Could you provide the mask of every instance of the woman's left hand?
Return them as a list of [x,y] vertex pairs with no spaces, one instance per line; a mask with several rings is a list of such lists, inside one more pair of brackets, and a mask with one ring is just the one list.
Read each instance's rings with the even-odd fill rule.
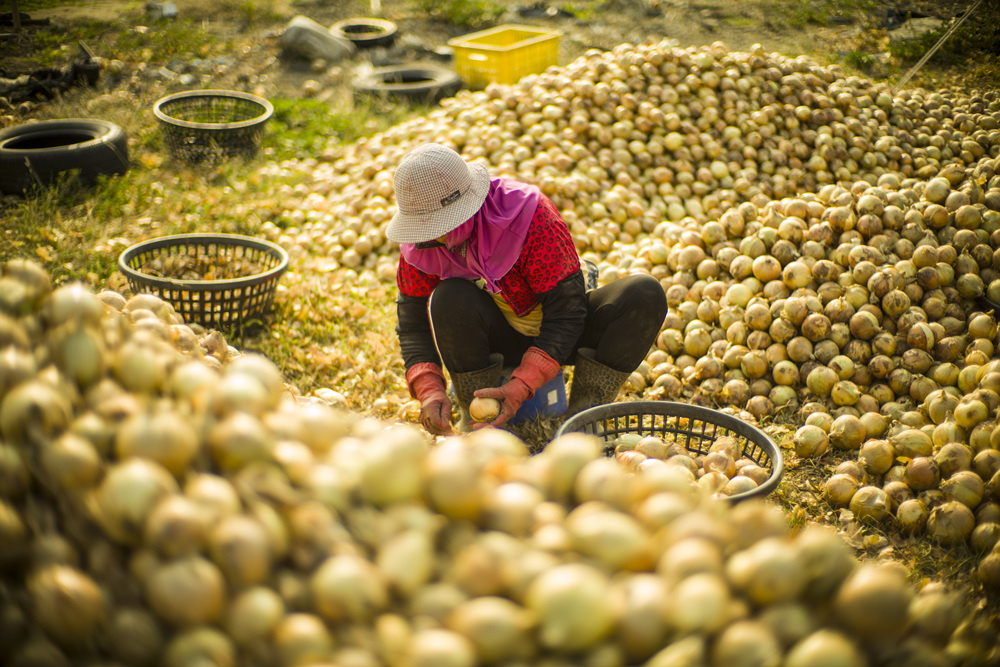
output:
[[479,389],[474,395],[481,398],[493,398],[501,401],[500,415],[492,421],[473,425],[474,430],[488,425],[497,427],[505,423],[515,415],[524,401],[532,397],[535,392],[556,376],[560,368],[559,363],[540,348],[532,346],[522,356],[521,364],[511,373],[509,380],[500,387]]
[[476,390],[473,394],[479,398],[493,398],[500,401],[500,411],[497,417],[492,421],[472,424],[474,430],[489,426],[498,427],[510,420],[517,412],[523,402],[533,395],[533,390],[519,378],[513,378],[501,386]]

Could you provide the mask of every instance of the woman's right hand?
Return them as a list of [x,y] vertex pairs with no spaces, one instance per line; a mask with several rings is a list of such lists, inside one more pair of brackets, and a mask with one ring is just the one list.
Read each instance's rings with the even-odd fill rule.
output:
[[434,435],[452,435],[451,421],[452,405],[445,391],[441,391],[440,394],[436,393],[427,397],[421,404],[420,422],[427,431]]
[[436,364],[425,362],[414,365],[407,370],[406,376],[411,395],[421,402],[420,422],[427,431],[434,435],[452,435],[451,416],[452,406],[447,394],[446,385],[441,368]]

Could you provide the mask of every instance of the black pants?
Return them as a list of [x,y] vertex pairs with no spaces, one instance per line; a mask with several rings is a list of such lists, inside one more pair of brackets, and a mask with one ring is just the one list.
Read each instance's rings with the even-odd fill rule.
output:
[[[595,357],[600,363],[622,372],[632,372],[643,361],[660,330],[667,310],[665,294],[659,282],[648,274],[633,274],[587,293],[587,315],[584,330],[568,357],[559,361],[564,364],[574,364],[578,348],[596,349]],[[430,314],[439,353],[446,368],[458,372],[469,372],[489,367],[492,353],[502,353],[505,366],[518,366],[524,352],[534,344],[534,339],[515,330],[508,322],[490,295],[469,281],[458,279],[448,279],[439,284],[431,299]]]

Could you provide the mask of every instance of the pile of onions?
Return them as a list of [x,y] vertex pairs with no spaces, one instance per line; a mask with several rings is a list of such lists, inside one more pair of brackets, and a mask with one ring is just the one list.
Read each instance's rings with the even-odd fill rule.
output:
[[[582,255],[598,263],[602,284],[639,271],[661,280],[670,309],[656,345],[625,386],[632,394],[747,410],[760,421],[792,419],[825,429],[828,447],[812,428],[793,444],[800,456],[859,457],[865,471],[857,486],[885,489],[891,516],[903,504],[906,530],[922,534],[931,511],[956,495],[968,506],[979,493],[971,477],[942,471],[925,489],[911,489],[902,475],[911,444],[931,458],[945,445],[964,445],[982,464],[963,468],[978,474],[985,488],[980,504],[997,503],[995,469],[989,464],[998,443],[987,442],[995,408],[990,395],[968,396],[978,389],[1000,391],[993,359],[998,343],[998,322],[980,298],[1000,295],[1000,97],[994,92],[897,90],[800,57],[789,58],[754,47],[745,53],[730,52],[722,43],[683,50],[666,40],[589,52],[569,65],[525,78],[520,84],[459,93],[431,113],[349,146],[332,146],[322,157],[274,166],[273,175],[296,170],[309,178],[283,194],[281,207],[261,231],[300,256],[334,264],[356,281],[392,282],[398,250],[383,234],[396,208],[391,177],[402,156],[423,142],[442,142],[494,173],[535,184],[558,206]],[[996,522],[978,517],[970,539],[979,551],[989,547]],[[917,438],[893,439],[902,430],[931,431],[938,428],[929,452]]]
[[738,437],[722,436],[707,444],[704,452],[691,451],[684,445],[676,441],[667,441],[655,435],[642,436],[634,433],[627,433],[619,436],[612,442],[615,458],[630,471],[667,467],[680,469],[679,475],[687,477],[692,485],[709,494],[727,497],[751,492],[770,478],[771,471],[745,455]]
[[[812,524],[794,532],[776,507],[754,500],[731,506],[699,490],[690,469],[653,458],[631,470],[604,455],[599,439],[575,432],[555,440],[536,456],[513,434],[496,428],[436,441],[412,425],[376,421],[285,392],[275,365],[228,348],[220,360],[200,345],[176,347],[169,336],[147,338],[157,327],[138,325],[106,295],[97,318],[84,308],[74,326],[89,327],[103,343],[102,376],[68,375],[58,364],[42,364],[6,388],[0,400],[4,431],[0,462],[0,584],[8,594],[0,602],[6,640],[0,646],[0,660],[10,665],[96,663],[187,665],[197,663],[476,665],[485,663],[549,661],[594,664],[669,663],[681,656],[802,662],[824,651],[872,662],[900,642],[917,642],[932,659],[956,655],[975,663],[998,657],[970,606],[945,586],[918,592],[891,567],[861,564],[834,530]],[[129,376],[140,391],[127,389],[114,356],[133,342],[155,352],[162,362],[156,384]],[[15,346],[36,358],[69,316],[50,327],[39,311],[26,311],[15,324],[36,333]],[[701,463],[706,475],[731,473],[739,460],[732,443],[720,438]],[[664,453],[670,445],[644,439],[623,451]],[[20,410],[44,416],[46,399],[58,407],[55,419],[31,422]],[[144,298],[154,317],[171,317],[168,308]],[[879,620],[877,626],[855,621],[859,609]],[[21,388],[48,387],[25,403]],[[88,302],[77,292],[69,305]]]

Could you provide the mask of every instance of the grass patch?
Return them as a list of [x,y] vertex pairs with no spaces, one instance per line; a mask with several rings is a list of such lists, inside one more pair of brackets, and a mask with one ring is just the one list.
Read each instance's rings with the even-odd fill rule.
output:
[[42,9],[47,9],[68,6],[81,6],[93,3],[83,0],[20,0],[18,4],[20,12],[29,12]]
[[492,25],[504,14],[505,6],[492,0],[418,0],[417,5],[418,10],[451,25],[472,29],[484,28]]
[[150,26],[138,26],[128,29],[101,21],[93,21],[66,28],[41,28],[30,34],[31,43],[29,47],[33,54],[33,62],[42,67],[63,66],[69,64],[77,55],[79,42],[85,42],[90,49],[103,58],[127,61],[141,60],[153,63],[166,63],[172,59],[202,57],[229,52],[230,43],[221,39],[204,22],[188,19],[155,22]]
[[[997,58],[1000,53],[1000,36],[993,25],[972,20],[964,23],[934,52],[929,61],[939,64],[953,66],[980,61],[984,58]],[[945,25],[940,28],[909,39],[893,41],[889,45],[889,52],[893,57],[908,63],[916,62],[926,55],[948,30],[949,26]]]
[[749,17],[742,15],[731,15],[723,16],[723,22],[732,27],[739,28],[749,28],[757,25],[757,21]]

